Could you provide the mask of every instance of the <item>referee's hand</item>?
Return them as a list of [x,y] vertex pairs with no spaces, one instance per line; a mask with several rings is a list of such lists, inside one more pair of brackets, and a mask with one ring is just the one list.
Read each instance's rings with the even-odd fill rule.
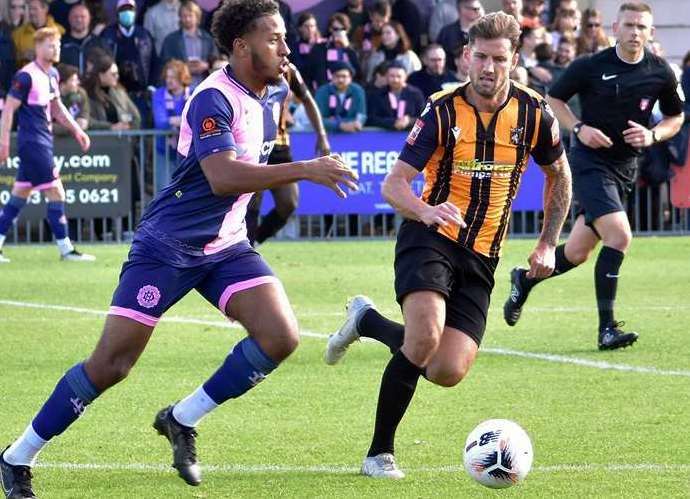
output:
[[578,140],[585,145],[593,149],[604,148],[610,148],[613,144],[611,139],[599,129],[584,124],[577,135]]
[[624,142],[635,148],[640,148],[649,146],[654,142],[651,130],[636,122],[629,120],[628,122],[629,128],[623,131]]

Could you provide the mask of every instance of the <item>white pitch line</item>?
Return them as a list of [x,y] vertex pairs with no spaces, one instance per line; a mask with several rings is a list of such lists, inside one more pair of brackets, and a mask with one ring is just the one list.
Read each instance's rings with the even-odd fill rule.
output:
[[[204,465],[202,466],[204,473],[219,474],[287,474],[359,474],[359,467],[344,465],[327,465],[299,466],[262,464],[258,465]],[[586,473],[599,471],[612,472],[627,472],[686,473],[690,472],[690,465],[683,464],[638,463],[640,464],[562,464],[542,466],[537,466],[532,469],[532,473],[557,473],[561,472]],[[170,466],[161,464],[130,463],[126,464],[120,463],[101,464],[95,463],[76,463],[47,462],[36,464],[37,468],[80,471],[140,471],[166,473],[176,472]],[[406,472],[433,473],[459,473],[464,471],[464,467],[451,465],[434,467],[425,466],[421,467],[404,468]]]
[[[550,362],[568,364],[603,370],[612,370],[645,374],[652,374],[661,376],[690,377],[690,370],[665,370],[654,367],[620,364],[581,358],[544,353],[527,352],[497,347],[482,347],[480,352],[493,354],[525,358]],[[108,315],[106,311],[76,307],[7,300],[0,300],[0,305],[28,308],[56,310],[77,313],[90,314],[100,316]],[[160,322],[192,324],[231,329],[241,329],[240,325],[234,322],[204,320],[186,317],[164,316]],[[327,339],[329,335],[308,331],[301,330],[300,335],[306,337],[321,339]]]
[[559,355],[519,351],[510,349],[500,348],[482,348],[481,352],[540,360],[559,363],[563,363],[605,370],[613,370],[629,372],[652,374],[667,376],[673,376],[690,377],[690,371],[684,370],[665,370],[654,367],[636,366],[610,363],[605,361],[597,361],[586,359]]

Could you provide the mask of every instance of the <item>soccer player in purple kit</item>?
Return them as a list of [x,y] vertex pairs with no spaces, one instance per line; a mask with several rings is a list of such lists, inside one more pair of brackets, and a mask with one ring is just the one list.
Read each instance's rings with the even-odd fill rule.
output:
[[89,358],[68,370],[22,436],[0,455],[0,471],[7,498],[33,497],[30,472],[39,451],[49,440],[65,431],[102,392],[125,378],[142,353],[161,315],[192,289],[244,326],[249,335],[236,345],[220,367],[205,383],[179,402],[161,410],[155,417],[154,428],[168,439],[172,447],[174,467],[188,485],[200,485],[201,471],[196,458],[196,426],[202,418],[228,399],[237,398],[260,382],[297,348],[298,326],[283,287],[259,254],[253,250],[246,239],[245,210],[253,192],[305,179],[326,186],[344,198],[343,186],[356,190],[356,174],[336,156],[326,156],[308,161],[266,165],[275,137],[280,106],[288,91],[282,75],[287,69],[289,51],[285,39],[286,28],[274,0],[226,0],[214,16],[212,32],[221,50],[231,54],[230,64],[207,77],[195,90],[183,111],[178,150],[181,160],[170,184],[155,197],[140,223],[122,271],[100,341]]
[[17,140],[20,163],[10,199],[0,214],[0,263],[9,263],[9,259],[3,255],[2,250],[6,235],[33,190],[41,191],[48,200],[47,209],[47,218],[60,252],[62,260],[77,261],[94,261],[95,257],[75,251],[68,235],[65,213],[65,192],[53,159],[52,117],[69,130],[85,153],[90,147],[90,138],[74,120],[61,101],[58,85],[58,73],[53,64],[60,60],[60,34],[56,28],[47,27],[37,30],[34,36],[35,48],[35,59],[17,72],[7,96],[0,120],[0,164],[8,160],[10,147],[10,134],[15,111],[18,115],[18,131]]

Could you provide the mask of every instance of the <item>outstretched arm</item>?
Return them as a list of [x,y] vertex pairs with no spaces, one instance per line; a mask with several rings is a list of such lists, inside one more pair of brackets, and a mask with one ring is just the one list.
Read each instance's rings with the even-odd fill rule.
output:
[[547,277],[553,272],[555,265],[555,249],[558,243],[562,227],[569,210],[572,194],[571,171],[564,152],[554,163],[541,167],[546,177],[544,192],[544,218],[542,230],[537,245],[529,257],[530,269],[527,277],[540,279]]
[[317,136],[317,142],[316,146],[317,154],[322,155],[330,155],[331,150],[320,111],[314,99],[310,93],[306,92],[302,101],[307,115]]

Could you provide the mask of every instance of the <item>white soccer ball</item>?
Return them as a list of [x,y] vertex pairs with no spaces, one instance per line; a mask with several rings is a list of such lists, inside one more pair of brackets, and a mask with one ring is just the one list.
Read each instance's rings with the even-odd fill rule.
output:
[[491,419],[481,423],[471,431],[467,438],[464,449],[464,466],[469,475],[483,485],[492,488],[505,488],[513,486],[523,480],[531,469],[533,458],[533,449],[529,436],[518,424],[512,421],[503,419]]

